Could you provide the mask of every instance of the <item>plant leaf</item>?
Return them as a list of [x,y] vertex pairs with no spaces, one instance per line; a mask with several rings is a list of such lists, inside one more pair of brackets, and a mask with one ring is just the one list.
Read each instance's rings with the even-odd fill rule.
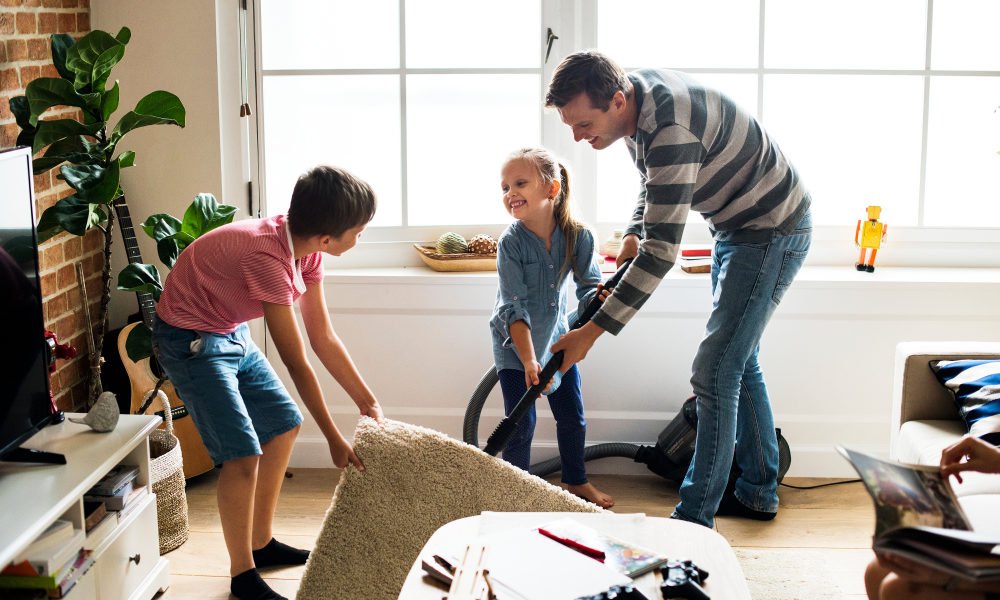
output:
[[61,167],[59,178],[64,180],[77,191],[77,196],[91,203],[98,204],[108,204],[117,196],[120,183],[120,168],[117,161],[112,161],[110,165],[106,167],[102,165],[87,165],[75,166],[65,165]]
[[77,42],[73,37],[64,33],[60,34],[53,34],[51,37],[51,52],[54,65],[61,77],[70,82],[74,81],[75,77],[74,73],[66,67],[67,50]]
[[141,226],[146,234],[157,242],[162,239],[180,231],[182,225],[181,221],[171,215],[164,213],[157,213],[147,218]]
[[220,226],[231,222],[235,213],[235,207],[228,205],[220,205],[212,194],[204,193],[197,195],[184,214],[182,231],[190,235],[194,239]]
[[130,331],[125,343],[126,352],[130,360],[137,362],[149,358],[152,354],[152,340],[151,333],[145,323],[139,322],[137,326]]
[[130,150],[122,153],[118,156],[117,161],[121,169],[130,167],[134,165],[135,157],[135,152]]
[[116,79],[114,86],[109,90],[101,94],[100,107],[103,120],[106,122],[118,107],[120,98],[119,83]]
[[158,271],[154,265],[141,263],[130,263],[118,274],[117,289],[123,291],[142,292],[151,293],[158,302],[162,289],[162,285]]
[[[37,130],[37,128],[30,123],[30,109],[26,97],[22,95],[10,98],[9,105],[11,112],[14,116],[17,124],[21,129],[16,141],[16,145],[32,146]],[[35,174],[39,173],[36,169]]]
[[169,92],[158,90],[147,95],[138,102],[134,110],[125,114],[115,127],[111,136],[111,144],[115,144],[128,132],[140,127],[162,124],[171,124],[184,127],[186,113],[183,105],[177,96]]
[[127,27],[122,27],[116,35],[115,38],[124,45],[128,44],[130,40],[131,36],[131,30]]
[[66,68],[74,73],[74,87],[80,92],[102,92],[112,69],[124,56],[125,48],[124,44],[106,32],[99,30],[94,30],[83,37],[67,50],[66,61]]
[[85,110],[91,107],[88,99],[78,93],[71,83],[65,79],[53,78],[39,78],[30,82],[26,87],[25,92],[30,110],[29,124],[37,125],[39,116],[49,108],[55,106],[75,106]]
[[33,162],[33,169],[35,174],[40,174],[66,161],[80,165],[92,165],[101,162],[101,157],[97,145],[86,141],[83,136],[70,136],[51,144],[42,157],[36,158]]
[[173,268],[182,249],[173,235],[160,239],[157,243],[157,253],[161,262],[169,268]]
[[67,231],[75,235],[83,235],[90,229],[105,220],[106,216],[99,206],[84,200],[75,195],[71,195],[58,201],[52,206],[44,211],[37,225],[39,244],[63,231]]
[[33,153],[37,152],[49,145],[70,136],[93,136],[103,127],[105,123],[98,123],[87,125],[71,119],[61,119],[57,120],[43,120],[38,122],[32,145]]

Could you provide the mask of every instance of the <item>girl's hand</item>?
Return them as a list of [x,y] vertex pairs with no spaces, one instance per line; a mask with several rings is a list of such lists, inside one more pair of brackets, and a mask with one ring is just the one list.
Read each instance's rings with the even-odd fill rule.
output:
[[946,477],[954,474],[958,482],[962,483],[961,471],[977,471],[987,473],[1000,473],[1000,448],[995,447],[979,438],[971,435],[966,435],[960,440],[942,451],[940,465],[941,473]]
[[[526,387],[530,388],[531,387],[538,384],[540,380],[539,378],[542,368],[540,364],[535,360],[531,360],[523,363],[525,376]],[[543,392],[544,393],[548,391],[551,386],[551,380]]]
[[359,471],[363,472],[365,468],[361,460],[355,453],[351,445],[342,438],[338,441],[330,443],[330,454],[336,467],[343,469],[349,465],[353,465]]
[[605,289],[604,283],[597,285],[596,292],[596,296],[598,301],[603,303],[611,294],[613,288],[609,288]]

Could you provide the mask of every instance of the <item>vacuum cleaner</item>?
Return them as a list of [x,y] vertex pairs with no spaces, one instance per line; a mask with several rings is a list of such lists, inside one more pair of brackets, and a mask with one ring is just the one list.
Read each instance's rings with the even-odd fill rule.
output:
[[[653,473],[678,484],[683,480],[693,455],[698,420],[695,396],[687,399],[676,416],[660,433],[654,446],[650,446],[621,442],[604,443],[585,447],[584,461],[610,457],[624,457],[643,464]],[[520,419],[533,405],[562,363],[562,352],[558,352],[546,362],[539,377],[539,383],[530,387],[511,411],[498,425],[490,437],[484,450],[493,456],[504,448],[515,430]],[[478,426],[483,406],[499,379],[495,366],[491,365],[484,374],[469,400],[463,421],[463,441],[479,448]],[[779,450],[778,483],[782,481],[790,466],[791,460],[790,448],[779,428],[775,428]],[[561,470],[561,458],[556,457],[530,466],[529,473],[542,477]],[[570,328],[575,329],[586,323],[601,306],[596,297]],[[613,288],[621,278],[631,261],[626,261],[606,284],[605,288]],[[728,484],[733,485],[741,471],[734,460]]]

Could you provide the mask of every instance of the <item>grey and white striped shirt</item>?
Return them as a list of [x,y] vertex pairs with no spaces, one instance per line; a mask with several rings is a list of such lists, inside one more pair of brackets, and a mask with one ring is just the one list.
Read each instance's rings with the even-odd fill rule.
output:
[[753,242],[769,240],[775,232],[791,231],[808,210],[810,199],[797,173],[755,118],[727,97],[674,70],[645,69],[629,73],[638,110],[637,134],[624,140],[642,177],[638,202],[626,232],[641,235],[640,252],[613,293],[592,320],[603,329],[616,335],[647,299],[674,264],[689,210],[697,211],[706,219],[716,240]]

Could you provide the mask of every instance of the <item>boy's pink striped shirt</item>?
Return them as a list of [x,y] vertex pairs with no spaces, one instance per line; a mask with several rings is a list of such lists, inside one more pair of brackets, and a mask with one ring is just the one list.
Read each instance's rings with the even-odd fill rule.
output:
[[[181,328],[225,334],[234,331],[240,324],[263,316],[263,302],[286,305],[292,305],[303,293],[296,286],[286,216],[280,215],[265,219],[249,219],[222,226],[200,237],[182,251],[173,269],[168,276],[157,309],[158,316],[170,325]],[[318,252],[301,258],[297,265],[305,285],[322,281],[322,254]]]

